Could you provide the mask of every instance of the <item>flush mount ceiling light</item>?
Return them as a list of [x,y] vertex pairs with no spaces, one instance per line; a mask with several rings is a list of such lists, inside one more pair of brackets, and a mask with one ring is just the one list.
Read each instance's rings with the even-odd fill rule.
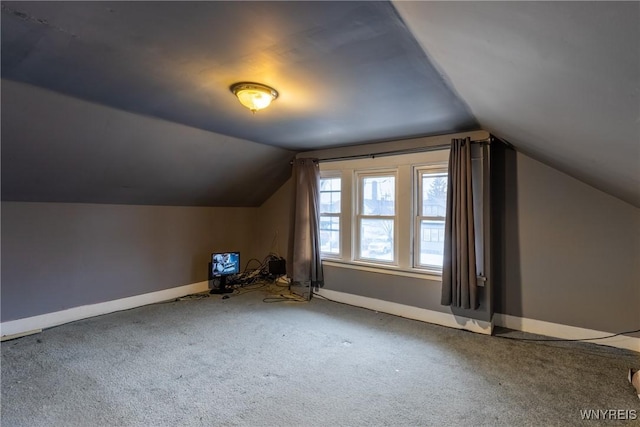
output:
[[250,110],[254,113],[269,106],[278,96],[278,92],[274,89],[268,86],[257,83],[247,82],[241,82],[231,85],[230,88],[231,92],[237,97],[241,104]]

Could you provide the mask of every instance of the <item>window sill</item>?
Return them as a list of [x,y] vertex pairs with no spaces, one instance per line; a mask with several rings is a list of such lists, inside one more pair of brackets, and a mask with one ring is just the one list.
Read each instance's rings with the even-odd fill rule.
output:
[[350,269],[398,276],[402,276],[440,282],[442,281],[441,272],[429,271],[415,269],[401,269],[397,267],[387,266],[369,263],[354,261],[344,261],[325,258],[326,259],[322,259],[322,264],[327,266]]

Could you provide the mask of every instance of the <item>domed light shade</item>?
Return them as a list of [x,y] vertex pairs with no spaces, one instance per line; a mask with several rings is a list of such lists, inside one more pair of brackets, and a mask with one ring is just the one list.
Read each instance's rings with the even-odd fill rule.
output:
[[272,88],[258,83],[246,82],[232,84],[230,87],[231,92],[236,95],[241,104],[243,105],[254,113],[269,106],[278,96],[278,92]]

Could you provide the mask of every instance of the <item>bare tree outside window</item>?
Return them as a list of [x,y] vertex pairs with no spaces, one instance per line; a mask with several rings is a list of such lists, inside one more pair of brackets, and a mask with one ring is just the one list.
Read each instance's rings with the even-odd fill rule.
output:
[[367,259],[392,262],[395,258],[394,247],[396,204],[395,186],[396,180],[395,175],[363,176],[360,180],[360,211],[359,220],[360,257]]

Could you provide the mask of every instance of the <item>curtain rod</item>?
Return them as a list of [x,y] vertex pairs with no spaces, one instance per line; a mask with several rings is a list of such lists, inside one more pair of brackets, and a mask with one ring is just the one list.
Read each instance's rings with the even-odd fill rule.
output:
[[[318,162],[340,161],[361,159],[368,158],[372,158],[396,155],[420,153],[425,152],[441,150],[450,148],[451,144],[439,144],[441,145],[428,146],[411,148],[407,149],[387,151],[365,154],[360,154],[348,156],[341,156],[328,158],[318,159]],[[491,144],[492,137],[479,140],[472,140],[471,143],[486,144]]]

